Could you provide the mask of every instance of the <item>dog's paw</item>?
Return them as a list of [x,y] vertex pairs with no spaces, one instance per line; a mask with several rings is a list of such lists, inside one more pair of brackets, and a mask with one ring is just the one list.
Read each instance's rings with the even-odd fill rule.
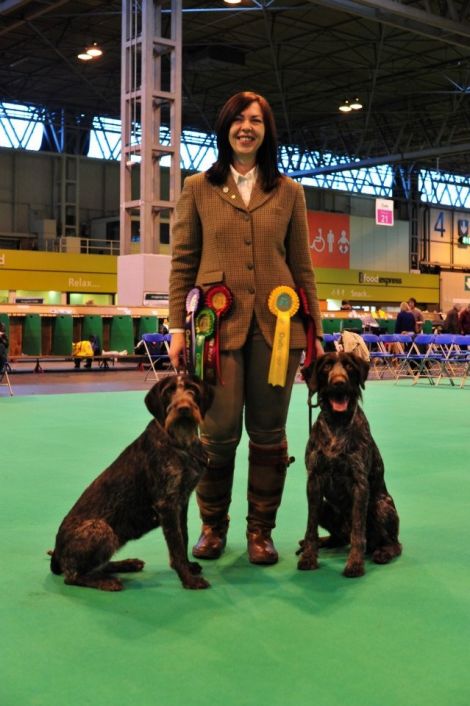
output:
[[205,589],[210,587],[210,583],[205,579],[201,576],[191,576],[191,579],[184,579],[183,584],[184,588],[192,590],[196,590]]
[[298,570],[306,571],[311,570],[317,570],[319,567],[317,559],[314,555],[302,554],[302,555],[297,564]]
[[401,545],[392,545],[378,548],[373,552],[372,557],[373,562],[377,564],[387,564],[394,558],[401,554]]
[[197,562],[188,562],[189,572],[190,570],[191,574],[196,575],[202,573],[202,566]]
[[363,562],[348,562],[343,571],[343,575],[348,578],[355,578],[363,576],[365,573],[365,567]]

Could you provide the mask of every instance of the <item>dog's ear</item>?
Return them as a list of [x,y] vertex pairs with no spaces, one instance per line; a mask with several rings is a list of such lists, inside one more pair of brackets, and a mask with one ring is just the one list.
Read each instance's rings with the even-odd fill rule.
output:
[[370,365],[368,361],[361,357],[354,355],[354,359],[358,369],[360,377],[360,385],[362,389],[365,389],[365,383],[367,379],[369,371]]
[[200,409],[202,418],[203,418],[210,407],[213,401],[214,395],[214,387],[210,384],[205,381],[200,381],[201,399]]
[[307,385],[312,396],[317,392],[318,388],[318,372],[322,366],[322,361],[326,356],[322,356],[314,360],[309,366],[301,368],[301,374]]
[[214,395],[214,389],[213,385],[209,383],[205,380],[202,380],[196,375],[193,374],[189,376],[193,383],[197,385],[199,392],[199,406],[202,418],[203,418],[210,407],[213,401]]
[[144,400],[148,410],[157,420],[160,424],[164,424],[166,412],[164,401],[164,390],[168,383],[168,379],[163,379],[155,384],[149,391]]

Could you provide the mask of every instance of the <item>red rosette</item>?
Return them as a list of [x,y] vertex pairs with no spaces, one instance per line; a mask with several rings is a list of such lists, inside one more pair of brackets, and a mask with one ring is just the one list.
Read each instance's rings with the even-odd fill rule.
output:
[[303,319],[306,332],[307,343],[304,367],[308,367],[315,360],[316,356],[315,339],[316,341],[316,329],[314,321],[310,311],[305,290],[298,286],[297,291],[300,302],[300,311]]
[[233,301],[233,296],[229,288],[224,285],[215,285],[208,290],[205,295],[205,301],[206,305],[213,310],[217,317],[221,317],[227,315],[231,308]]
[[216,364],[217,376],[221,384],[224,384],[221,377],[220,354],[220,329],[221,319],[229,313],[233,302],[233,296],[229,288],[224,285],[215,285],[208,290],[205,295],[205,304],[216,314],[216,320],[214,340],[214,349]]

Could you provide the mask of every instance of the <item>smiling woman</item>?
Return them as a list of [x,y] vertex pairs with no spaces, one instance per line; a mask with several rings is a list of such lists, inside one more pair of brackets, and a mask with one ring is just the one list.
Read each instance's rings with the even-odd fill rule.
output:
[[[170,281],[170,330],[172,334],[170,356],[175,367],[179,367],[186,351],[185,325],[188,294],[197,290],[208,307],[215,292],[223,292],[232,305],[217,333],[218,361],[214,402],[201,427],[201,439],[208,453],[209,467],[197,487],[197,497],[203,523],[201,536],[193,549],[194,556],[205,559],[218,559],[225,549],[236,452],[242,434],[243,416],[249,437],[248,523],[247,532],[249,561],[254,564],[275,564],[279,558],[271,537],[282,496],[287,467],[289,463],[285,425],[292,387],[302,351],[307,345],[304,324],[294,305],[295,287],[304,290],[307,309],[312,313],[318,337],[322,330],[314,277],[309,254],[305,199],[301,185],[280,173],[277,163],[277,140],[273,112],[265,98],[252,92],[241,92],[229,98],[219,113],[215,127],[218,151],[217,160],[207,172],[187,177],[178,206],[172,237],[173,248]],[[208,358],[198,348],[195,358],[201,372]],[[322,350],[320,341],[313,336],[309,339],[319,354]],[[283,319],[278,336],[278,319]]]

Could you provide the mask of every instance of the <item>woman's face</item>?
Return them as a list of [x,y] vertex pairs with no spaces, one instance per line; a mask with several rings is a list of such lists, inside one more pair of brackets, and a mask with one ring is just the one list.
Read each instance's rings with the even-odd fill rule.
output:
[[263,116],[260,106],[257,102],[251,102],[240,114],[236,116],[229,129],[229,142],[233,151],[234,161],[238,161],[242,163],[255,163],[257,152],[263,142],[265,134],[265,128]]

